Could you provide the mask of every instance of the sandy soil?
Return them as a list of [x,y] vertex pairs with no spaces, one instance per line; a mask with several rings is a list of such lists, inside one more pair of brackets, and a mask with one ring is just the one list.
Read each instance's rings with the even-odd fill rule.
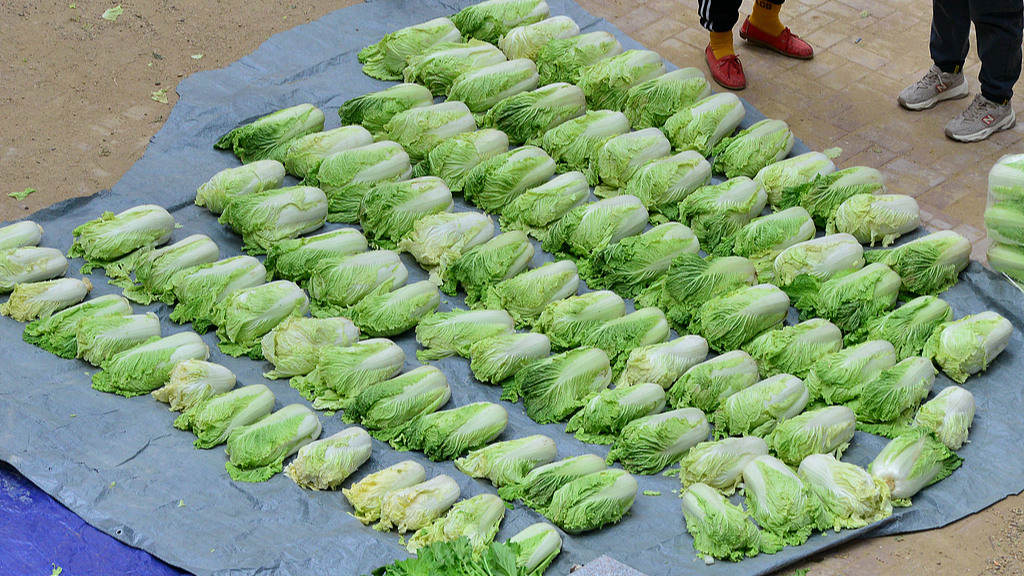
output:
[[[5,0],[0,6],[0,172],[3,184],[0,200],[0,221],[17,218],[64,199],[92,194],[113,185],[143,153],[150,139],[161,127],[176,99],[174,88],[181,79],[196,72],[223,67],[252,51],[269,36],[356,2],[349,0],[315,3],[284,0],[245,2],[238,0],[155,0],[148,2],[121,2],[125,12],[115,23],[101,19],[101,14],[115,3],[84,0],[43,3],[24,0]],[[800,565],[814,575],[999,574],[1024,575],[1024,496],[1016,496],[941,530],[862,541]],[[38,191],[22,202],[6,197],[7,193],[33,188]],[[152,93],[166,88],[167,104],[152,100]]]

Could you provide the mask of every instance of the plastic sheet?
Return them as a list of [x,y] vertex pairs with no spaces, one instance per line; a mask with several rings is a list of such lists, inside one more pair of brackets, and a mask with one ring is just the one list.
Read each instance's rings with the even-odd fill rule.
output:
[[[282,474],[261,485],[232,482],[225,471],[222,450],[193,450],[192,436],[171,427],[175,414],[149,397],[126,399],[90,389],[90,376],[96,371],[82,362],[62,360],[21,341],[22,324],[0,318],[6,360],[0,369],[0,457],[97,529],[195,574],[264,574],[293,575],[323,573],[363,574],[391,560],[408,556],[395,533],[378,533],[356,522],[340,492],[304,492]],[[192,203],[196,188],[218,171],[238,164],[237,158],[211,146],[227,130],[280,108],[308,101],[325,110],[329,129],[339,125],[336,110],[346,99],[387,86],[363,75],[355,56],[359,49],[398,28],[455,12],[472,1],[444,2],[424,0],[375,2],[347,8],[269,39],[257,51],[224,69],[197,74],[178,85],[180,100],[142,158],[110,191],[56,205],[33,216],[46,230],[42,244],[66,250],[71,244],[71,228],[108,210],[119,211],[136,204],[155,202],[170,209],[181,226],[172,241],[200,232],[219,243],[224,258],[241,252],[241,240]],[[1022,335],[1018,329],[1006,351],[985,374],[967,381],[979,404],[970,443],[959,452],[967,461],[954,475],[918,495],[913,506],[870,528],[813,536],[805,545],[735,563],[719,562],[708,568],[695,556],[677,498],[678,479],[663,476],[639,477],[640,491],[661,491],[660,497],[639,495],[631,512],[620,524],[587,534],[565,537],[563,553],[550,570],[555,575],[606,554],[652,576],[687,574],[763,574],[867,533],[888,534],[939,527],[1024,489],[1024,421],[1015,407],[1024,406]],[[991,308],[1024,327],[1021,296],[1010,284],[974,263],[944,297],[959,317]],[[431,463],[418,453],[398,453],[375,440],[373,456],[350,481],[409,457],[423,462],[429,475],[448,473],[460,483],[465,498],[495,489],[465,476],[450,463]],[[507,405],[511,419],[503,440],[542,432],[557,440],[560,458],[585,453],[607,454],[607,447],[582,444],[566,434],[562,425],[539,426],[527,418],[520,405]],[[480,400],[498,401],[500,390],[473,381],[466,360],[454,358],[435,363],[448,375],[454,393],[449,408]],[[626,49],[642,47],[606,22],[588,14],[570,0],[550,0],[552,13],[573,16],[583,31],[606,30],[616,34]],[[226,357],[217,350],[215,334],[205,335],[213,360],[233,369],[241,386],[260,382],[270,364]],[[885,444],[883,439],[859,433],[844,459],[865,466]],[[506,539],[542,517],[520,505],[507,513],[498,540]],[[268,382],[277,397],[277,407],[305,400],[284,381]],[[167,322],[168,306],[156,305],[135,310],[154,310],[162,319],[165,335],[189,329]],[[407,352],[406,370],[416,366],[412,334],[398,340]],[[345,427],[338,415],[322,418],[325,437]],[[97,287],[91,297],[120,291],[93,274]],[[413,261],[407,260],[411,283],[427,276]],[[749,106],[744,126],[764,118]],[[952,384],[940,375],[935,390]],[[462,300],[445,298],[442,310]],[[551,257],[538,253],[534,265]],[[792,154],[808,151],[800,142]]]

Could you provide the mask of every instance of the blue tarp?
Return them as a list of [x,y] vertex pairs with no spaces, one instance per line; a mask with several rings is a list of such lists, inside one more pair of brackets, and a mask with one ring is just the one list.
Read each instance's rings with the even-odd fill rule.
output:
[[[302,491],[283,475],[261,484],[233,483],[225,472],[222,450],[196,451],[191,446],[192,437],[171,427],[175,415],[149,397],[127,399],[91,390],[89,377],[96,371],[82,362],[62,360],[20,341],[21,324],[0,318],[6,358],[0,372],[0,457],[98,530],[195,574],[361,574],[391,560],[408,556],[394,534],[371,531],[348,515],[350,509],[340,493]],[[219,244],[223,258],[241,253],[240,241],[207,212],[192,205],[196,188],[219,170],[239,164],[234,156],[211,148],[218,137],[234,127],[272,111],[307,101],[326,111],[329,129],[339,124],[335,109],[346,100],[387,86],[361,74],[355,53],[391,30],[455,12],[472,1],[381,1],[350,7],[271,38],[255,52],[224,69],[196,74],[178,85],[180,100],[140,161],[110,190],[43,210],[32,217],[47,229],[42,245],[68,249],[73,227],[108,210],[116,212],[140,203],[157,203],[171,210],[182,228],[174,233],[174,241],[196,233],[207,234]],[[733,564],[721,562],[709,567],[695,557],[675,493],[679,480],[659,475],[639,478],[641,490],[661,491],[661,496],[639,496],[630,514],[618,525],[587,534],[568,537],[552,573],[567,573],[569,566],[607,554],[652,576],[675,574],[762,574],[869,532],[883,534],[937,528],[1024,489],[1024,422],[1017,411],[1024,404],[1022,338],[1017,330],[1007,350],[984,375],[968,382],[979,403],[971,443],[960,451],[967,461],[953,476],[919,494],[913,506],[868,529],[816,535],[805,545]],[[991,308],[1021,327],[1024,313],[1019,291],[975,262],[944,297],[959,317]],[[489,484],[468,479],[449,463],[430,463],[417,453],[398,453],[375,440],[373,457],[352,480],[406,458],[421,460],[430,474],[448,473],[459,482],[465,497],[494,490]],[[504,439],[544,432],[558,442],[560,456],[607,452],[607,447],[580,444],[557,425],[538,426],[524,415],[521,405],[506,405],[511,417]],[[435,363],[448,375],[454,393],[449,407],[482,400],[497,401],[501,390],[474,382],[464,359],[454,358]],[[627,49],[641,46],[569,0],[550,0],[552,13],[572,16],[584,31],[605,30],[615,33]],[[259,382],[268,364],[221,355],[212,332],[203,337],[213,351],[211,359],[234,370],[241,386]],[[883,439],[859,433],[844,459],[865,466],[884,445]],[[521,506],[507,513],[499,539],[507,538],[542,517]],[[268,383],[282,405],[306,401],[283,381]],[[162,319],[165,335],[188,329],[167,322],[168,306],[155,305],[135,309],[155,311]],[[325,437],[344,427],[339,416],[322,416]],[[29,532],[37,530],[40,515],[26,513],[15,518]],[[407,369],[414,367],[415,342],[409,335],[396,340],[408,351]],[[94,296],[119,291],[94,274]],[[425,278],[425,273],[409,258],[410,282]],[[52,560],[19,558],[29,566],[47,565]],[[749,107],[745,126],[763,117]],[[442,310],[461,303],[461,297],[444,300]],[[935,391],[951,383],[940,375]],[[551,258],[539,253],[535,265]],[[458,209],[473,209],[457,199]],[[794,154],[808,150],[799,142]]]

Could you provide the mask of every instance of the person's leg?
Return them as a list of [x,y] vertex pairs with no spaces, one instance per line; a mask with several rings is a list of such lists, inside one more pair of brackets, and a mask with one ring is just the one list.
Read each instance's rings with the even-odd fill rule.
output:
[[930,54],[934,63],[922,79],[904,89],[898,96],[898,103],[906,109],[916,111],[932,108],[940,101],[964,98],[969,95],[969,88],[962,72],[963,65],[969,49],[970,15],[970,0],[933,0],[933,16],[930,40]]
[[698,0],[698,13],[702,27],[709,31],[709,44],[705,51],[706,59],[713,79],[719,84],[726,88],[737,90],[745,88],[745,76],[740,63],[734,52],[732,30],[739,18],[739,9],[743,0]]
[[779,14],[784,0],[755,0],[751,15],[746,19],[740,29],[740,37],[753,44],[764,47],[789,57],[804,59],[809,59],[813,57],[813,50],[811,46],[794,34],[780,22]]
[[713,33],[730,33],[739,19],[739,9],[743,0],[698,0],[698,12],[701,26]]
[[1022,40],[1024,36],[1024,3],[1019,0],[970,0],[970,17],[975,26],[979,56],[982,66],[979,76],[982,95],[988,100],[998,104],[1007,104],[1013,94],[1013,86],[1020,77],[1022,64]]
[[933,15],[929,48],[931,57],[935,65],[943,72],[949,74],[960,74],[969,50],[970,28],[971,22],[970,5],[972,0],[933,0]]
[[785,28],[782,24],[779,17],[780,10],[783,2],[779,1],[755,0],[752,12],[748,19],[751,25],[772,36],[777,36],[781,34]]
[[974,99],[970,106],[946,125],[944,132],[949,138],[963,142],[974,142],[986,139],[994,133],[1011,128],[1015,125],[1015,115],[1010,102],[1014,85],[1021,73],[1022,57],[1021,41],[1024,34],[1024,3],[1019,0],[970,0],[970,18],[974,22],[982,68],[979,77],[982,93]]

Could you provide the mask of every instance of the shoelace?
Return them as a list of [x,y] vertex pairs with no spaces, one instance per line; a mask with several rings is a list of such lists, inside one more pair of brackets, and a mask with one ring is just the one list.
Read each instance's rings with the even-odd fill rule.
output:
[[986,99],[982,95],[977,95],[969,107],[963,112],[964,120],[975,121],[983,117],[991,111],[995,110],[997,106]]
[[941,81],[939,68],[933,66],[922,79],[917,82],[916,87],[919,89],[929,89],[933,87]]
[[721,65],[721,69],[730,75],[738,74],[743,72],[740,60],[734,56],[730,57],[726,56],[720,61]]

